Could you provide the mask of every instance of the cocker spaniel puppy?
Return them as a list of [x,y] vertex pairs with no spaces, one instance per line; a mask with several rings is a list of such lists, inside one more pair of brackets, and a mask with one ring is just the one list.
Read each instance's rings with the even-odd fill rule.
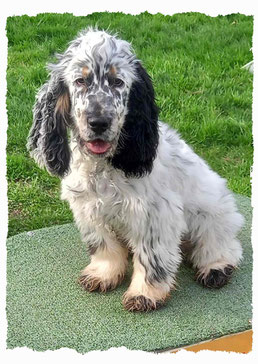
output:
[[[39,165],[46,167],[49,172],[62,178],[62,198],[68,201],[83,239],[87,244],[91,259],[90,263],[82,272],[79,280],[82,287],[89,291],[98,290],[104,292],[115,288],[122,281],[127,267],[128,251],[133,254],[133,273],[131,283],[123,298],[124,307],[130,311],[148,311],[160,306],[175,286],[177,270],[182,259],[181,242],[187,242],[187,256],[196,271],[197,280],[204,286],[218,288],[225,284],[242,257],[242,247],[236,236],[243,223],[243,218],[238,212],[232,195],[226,186],[226,181],[213,172],[203,160],[195,154],[176,132],[158,119],[158,109],[155,103],[154,92],[151,80],[141,63],[134,54],[129,43],[105,32],[89,28],[72,41],[66,51],[58,56],[58,63],[49,65],[50,79],[39,89],[34,109],[34,120],[28,140],[28,148]],[[70,143],[67,135],[70,130]]]

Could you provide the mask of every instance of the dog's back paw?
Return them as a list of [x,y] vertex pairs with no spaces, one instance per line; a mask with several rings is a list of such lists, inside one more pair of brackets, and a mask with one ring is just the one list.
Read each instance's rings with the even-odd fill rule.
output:
[[197,273],[196,278],[197,282],[199,283],[205,287],[210,288],[220,288],[227,284],[233,274],[234,268],[232,265],[228,265],[221,269],[212,269],[207,273],[201,272],[203,271]]

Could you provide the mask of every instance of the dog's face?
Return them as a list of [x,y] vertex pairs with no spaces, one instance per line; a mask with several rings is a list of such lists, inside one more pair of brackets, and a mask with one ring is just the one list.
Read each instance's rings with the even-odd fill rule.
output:
[[127,111],[127,106],[129,94],[132,83],[136,80],[135,63],[135,57],[132,53],[128,42],[118,40],[104,32],[97,32],[93,36],[89,33],[74,45],[72,44],[68,49],[66,53],[72,56],[64,72],[65,78],[65,83],[68,89],[71,106],[70,114],[73,122],[73,128],[81,151],[93,157],[109,157],[115,153]]
[[154,92],[150,78],[134,54],[129,43],[107,33],[103,31],[96,31],[89,29],[74,40],[63,54],[57,55],[58,63],[48,65],[51,72],[49,81],[39,90],[34,108],[34,122],[29,135],[28,148],[40,166],[46,166],[49,172],[56,175],[62,176],[69,170],[70,156],[71,152],[69,147],[66,130],[68,128],[72,129],[73,135],[82,154],[95,159],[104,158],[116,168],[123,170],[127,176],[140,176],[151,171],[156,152],[158,141],[158,113],[154,98]]

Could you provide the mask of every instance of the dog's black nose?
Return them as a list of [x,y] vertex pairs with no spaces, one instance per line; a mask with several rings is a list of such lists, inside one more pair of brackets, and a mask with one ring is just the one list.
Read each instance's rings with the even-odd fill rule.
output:
[[97,118],[90,118],[88,119],[88,123],[91,129],[97,134],[101,134],[108,129],[111,123],[112,119],[108,117],[99,117]]

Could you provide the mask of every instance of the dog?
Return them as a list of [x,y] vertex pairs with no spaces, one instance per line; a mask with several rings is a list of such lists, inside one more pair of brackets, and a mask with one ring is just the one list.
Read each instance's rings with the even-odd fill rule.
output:
[[56,63],[49,64],[50,78],[38,91],[33,113],[33,123],[29,134],[27,146],[31,155],[41,167],[46,167],[49,173],[62,179],[61,198],[68,201],[83,240],[87,245],[91,260],[89,265],[82,271],[79,281],[84,290],[105,292],[114,289],[122,282],[127,268],[128,254],[132,254],[133,272],[130,285],[123,297],[123,306],[129,311],[150,311],[162,306],[176,285],[176,273],[184,255],[196,272],[196,280],[206,287],[219,288],[226,284],[242,258],[242,247],[236,236],[244,221],[236,206],[232,193],[228,190],[225,180],[216,173],[185,143],[177,132],[158,119],[158,112],[151,78],[133,51],[130,43],[104,31],[88,28],[80,33],[63,54],[58,54]]

